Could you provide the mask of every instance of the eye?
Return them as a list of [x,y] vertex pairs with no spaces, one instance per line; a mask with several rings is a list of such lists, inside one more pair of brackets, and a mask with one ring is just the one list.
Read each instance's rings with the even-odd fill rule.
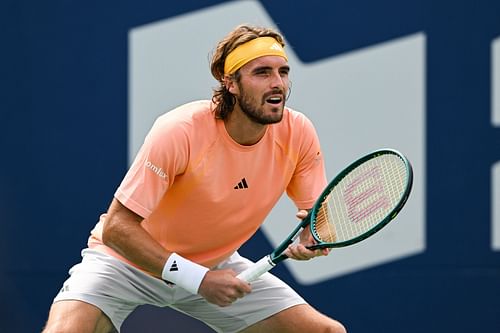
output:
[[255,70],[255,74],[261,76],[265,76],[269,75],[269,71],[264,69],[260,69],[256,71]]
[[281,76],[285,77],[289,75],[290,69],[288,68],[282,68],[281,70],[280,68],[280,72],[279,70]]

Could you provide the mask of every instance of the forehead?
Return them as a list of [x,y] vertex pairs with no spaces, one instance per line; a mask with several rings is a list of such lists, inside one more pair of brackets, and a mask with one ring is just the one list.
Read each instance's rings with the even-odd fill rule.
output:
[[289,66],[287,60],[284,58],[280,56],[271,55],[269,56],[265,56],[259,57],[249,62],[243,66],[242,66],[241,70],[246,71],[250,71],[256,68],[261,67],[279,68]]

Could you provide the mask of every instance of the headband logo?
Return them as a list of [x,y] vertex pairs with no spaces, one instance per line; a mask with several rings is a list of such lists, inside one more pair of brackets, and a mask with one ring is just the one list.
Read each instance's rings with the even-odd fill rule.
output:
[[273,43],[270,48],[271,49],[278,50],[276,51],[281,51],[282,49],[282,47],[277,43]]

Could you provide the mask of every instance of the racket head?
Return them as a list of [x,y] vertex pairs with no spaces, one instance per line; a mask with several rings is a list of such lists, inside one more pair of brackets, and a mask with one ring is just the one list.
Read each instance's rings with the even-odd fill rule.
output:
[[410,194],[413,182],[413,172],[411,164],[405,156],[396,150],[392,149],[380,149],[364,156],[354,162],[336,176],[321,194],[310,213],[310,231],[316,242],[310,249],[342,247],[359,242],[376,233],[396,217],[405,204]]

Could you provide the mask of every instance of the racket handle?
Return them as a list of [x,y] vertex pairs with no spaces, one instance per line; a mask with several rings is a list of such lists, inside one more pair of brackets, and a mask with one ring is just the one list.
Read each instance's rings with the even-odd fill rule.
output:
[[270,255],[267,255],[251,266],[237,275],[237,278],[249,283],[252,282],[265,273],[274,267],[276,264],[271,261]]

